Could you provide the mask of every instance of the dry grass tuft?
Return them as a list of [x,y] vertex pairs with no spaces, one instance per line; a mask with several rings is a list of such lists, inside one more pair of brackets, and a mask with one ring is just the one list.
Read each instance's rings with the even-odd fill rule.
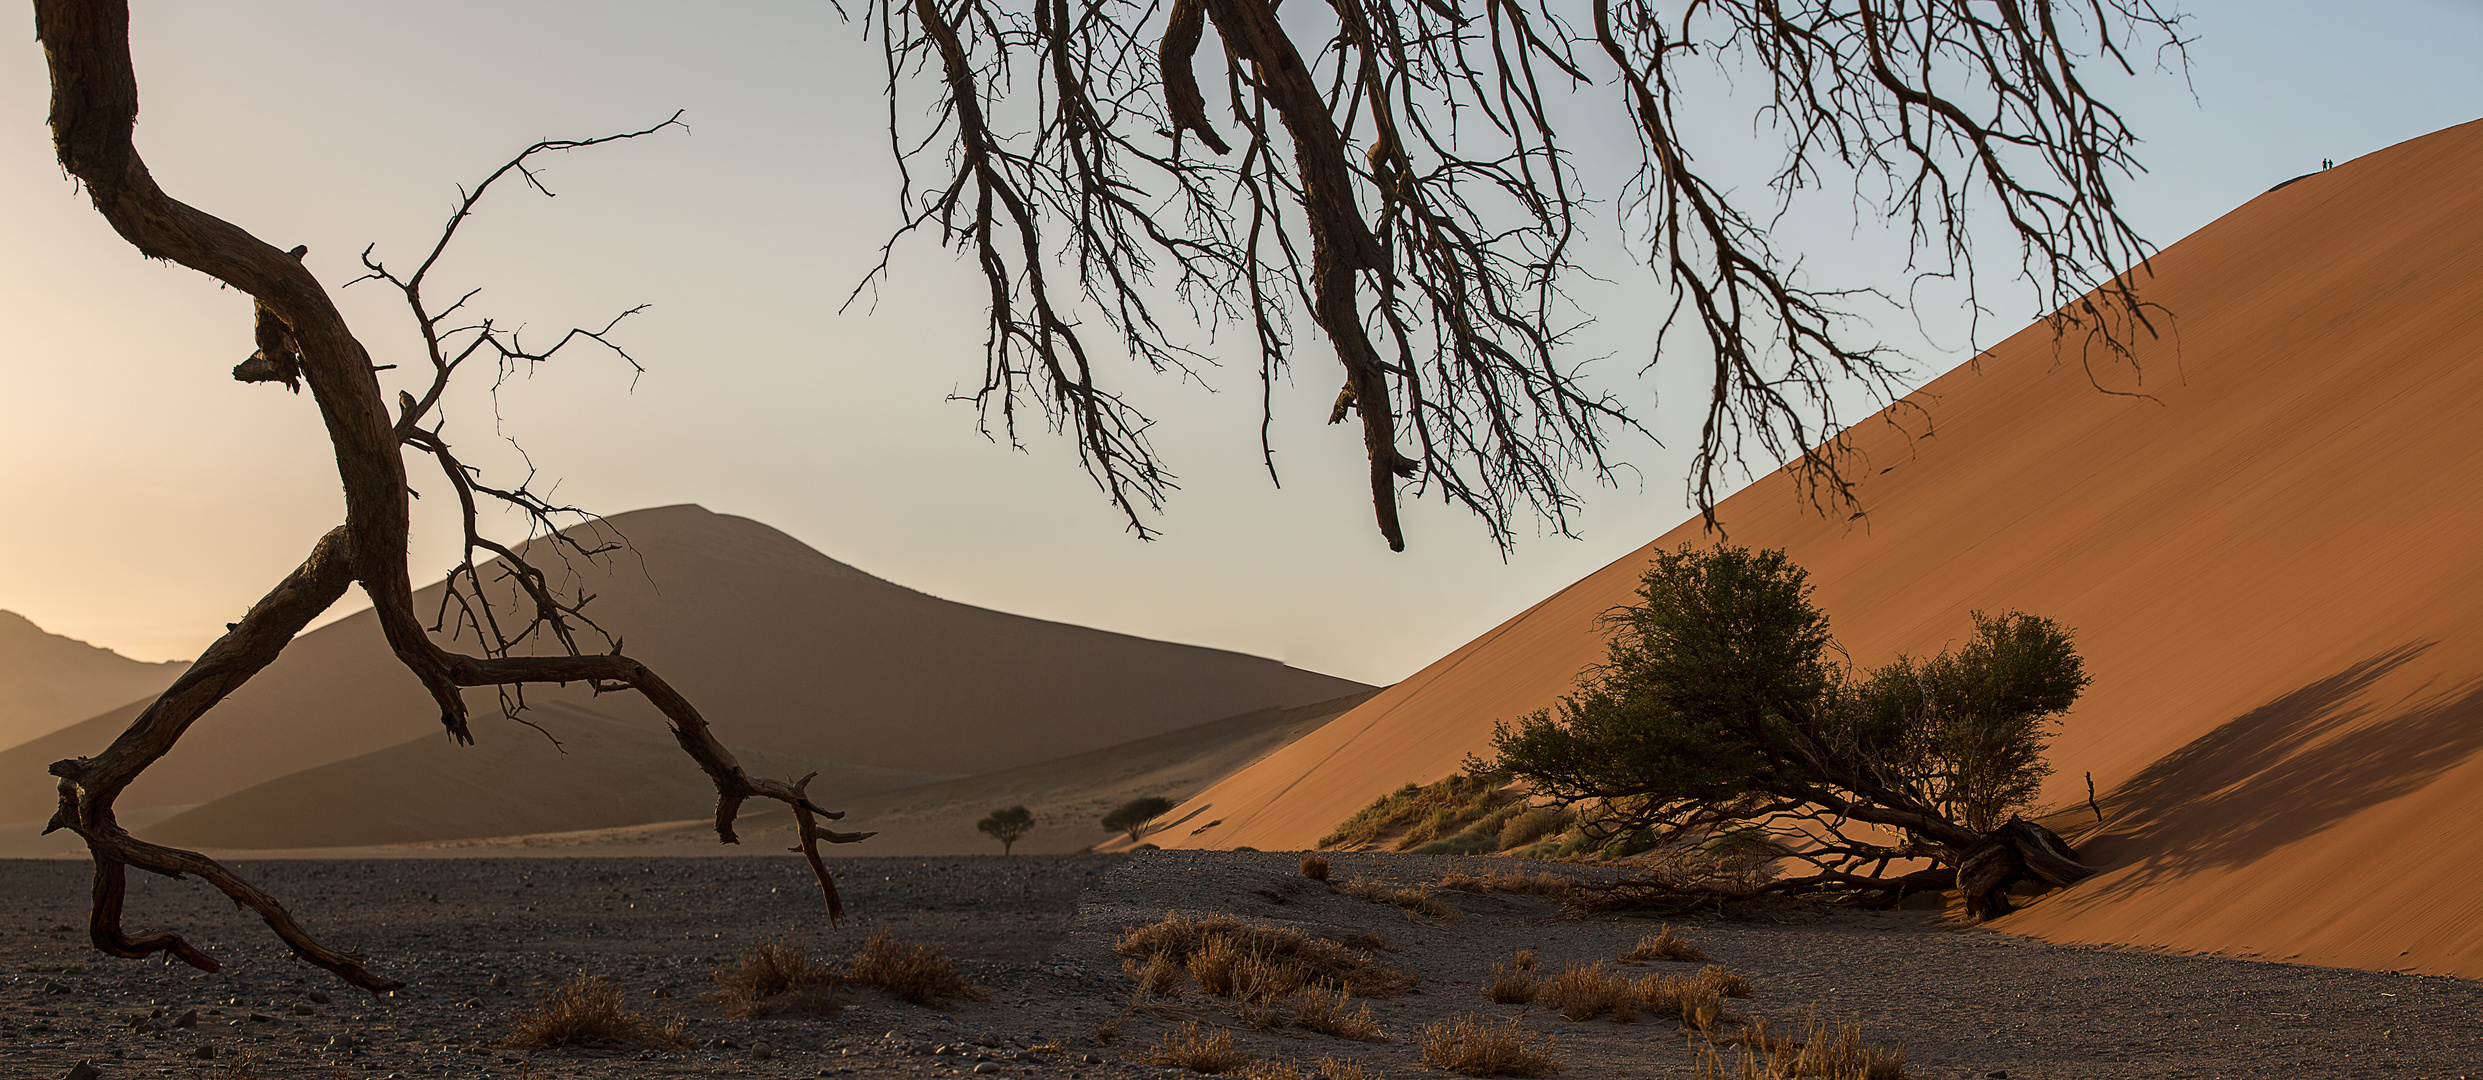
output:
[[1125,958],[1122,963],[1123,970],[1137,985],[1137,992],[1141,995],[1176,997],[1180,996],[1184,967],[1161,954],[1143,959]]
[[1745,975],[1717,965],[1709,965],[1694,977],[1699,984],[1713,989],[1719,996],[1745,999],[1753,996],[1754,987]]
[[656,1021],[626,1011],[619,986],[607,977],[579,975],[544,997],[534,1010],[520,1014],[500,1045],[511,1048],[542,1048],[572,1046],[603,1048],[668,1047],[687,1047],[680,1020]]
[[966,983],[952,962],[936,948],[897,940],[884,931],[870,938],[851,964],[851,980],[858,984],[878,988],[908,1002],[936,1008],[945,1007],[950,999],[985,1000],[987,993]]
[[[1723,1005],[1726,996],[1717,981],[1707,978],[1705,971],[1698,976],[1675,976],[1658,972],[1645,975],[1631,985],[1632,996],[1651,1014],[1676,1018],[1686,1027],[1704,1032],[1712,1029],[1715,1024],[1728,1018]],[[1724,971],[1720,968],[1711,968],[1707,971]]]
[[1294,1021],[1304,1028],[1327,1035],[1363,1042],[1385,1041],[1367,1003],[1356,1007],[1350,995],[1342,989],[1311,987],[1298,992],[1292,1000]]
[[1455,919],[1456,912],[1431,897],[1427,890],[1421,887],[1398,887],[1368,878],[1354,878],[1338,887],[1340,892],[1359,899],[1399,907],[1414,913],[1445,921]]
[[1184,1069],[1205,1074],[1236,1074],[1255,1062],[1252,1057],[1234,1047],[1232,1032],[1222,1029],[1211,1029],[1214,1034],[1206,1034],[1197,1021],[1186,1021],[1177,1032],[1167,1034],[1164,1040],[1148,1051],[1142,1059],[1146,1064]]
[[255,1057],[247,1052],[236,1052],[227,1059],[224,1074],[224,1080],[259,1080]]
[[1886,1049],[1862,1043],[1859,1026],[1834,1024],[1806,1012],[1800,1037],[1773,1034],[1765,1021],[1751,1023],[1727,1043],[1740,1051],[1729,1065],[1713,1042],[1701,1048],[1700,1077],[1704,1080],[1909,1080],[1904,1049]]
[[1512,954],[1512,964],[1516,969],[1530,972],[1536,969],[1538,965],[1538,957],[1536,951],[1531,949],[1518,950]]
[[1471,1014],[1461,1014],[1451,1021],[1430,1025],[1424,1033],[1419,1061],[1424,1066],[1479,1077],[1539,1077],[1557,1074],[1561,1069],[1556,1039],[1546,1035],[1539,1043],[1522,1030],[1514,1018],[1502,1025]]
[[1559,1012],[1572,1021],[1584,1021],[1609,1012],[1617,1023],[1634,1023],[1637,1018],[1638,998],[1630,979],[1599,964],[1574,964],[1541,984],[1536,993],[1536,1003]]
[[1409,850],[1425,842],[1448,837],[1507,807],[1512,800],[1493,779],[1457,774],[1427,786],[1410,783],[1371,802],[1318,842],[1318,848],[1353,847],[1377,842],[1395,833],[1395,850]]
[[1312,985],[1340,989],[1362,997],[1390,997],[1411,987],[1415,979],[1344,945],[1293,929],[1250,925],[1223,914],[1194,920],[1178,913],[1168,913],[1162,922],[1128,927],[1115,950],[1133,961],[1150,965],[1160,960],[1199,979],[1202,989],[1248,1001],[1267,1002],[1285,999]]
[[1357,1061],[1328,1057],[1324,1057],[1307,1072],[1279,1060],[1258,1061],[1244,1066],[1238,1074],[1246,1080],[1382,1080],[1382,1075]]
[[1631,951],[1620,957],[1625,962],[1669,961],[1680,962],[1705,963],[1711,959],[1704,951],[1680,936],[1669,926],[1663,926],[1658,934],[1644,936]]
[[1479,875],[1455,871],[1445,875],[1439,883],[1439,887],[1473,893],[1505,893],[1560,898],[1566,897],[1576,884],[1575,879],[1546,871],[1526,872],[1490,871]]
[[1328,880],[1330,869],[1329,860],[1324,856],[1313,854],[1306,854],[1300,859],[1299,870],[1301,875],[1306,878],[1321,881]]
[[1533,964],[1529,963],[1513,968],[1495,964],[1484,995],[1493,1002],[1503,1004],[1530,1004],[1535,1001],[1538,991],[1532,972]]
[[830,967],[812,959],[803,945],[763,941],[746,950],[735,965],[719,968],[712,973],[719,986],[707,999],[726,1003],[728,1014],[740,1018],[761,1018],[782,1013],[822,1016],[833,1015],[843,1004],[837,992],[844,980]]

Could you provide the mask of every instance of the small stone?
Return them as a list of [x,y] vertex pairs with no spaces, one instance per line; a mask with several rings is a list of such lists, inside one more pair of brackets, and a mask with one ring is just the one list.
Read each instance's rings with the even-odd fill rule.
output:
[[71,993],[72,989],[67,985],[58,981],[47,981],[42,988],[42,993],[50,995],[63,995]]
[[251,1012],[247,1018],[250,1022],[261,1023],[272,1021],[273,1017],[263,1013]]
[[986,1062],[975,1065],[971,1072],[978,1074],[996,1074],[1002,1071],[1001,1067],[992,1063]]
[[327,994],[314,990],[306,994],[307,1000],[315,1004],[329,1004],[333,1001]]
[[296,1003],[291,1008],[291,1014],[298,1016],[311,1016],[316,1014],[317,1010],[309,1003]]
[[1987,1080],[2008,1080],[2008,1074],[2006,1070],[1995,1070],[1985,1074]]
[[63,1076],[63,1080],[98,1080],[103,1073],[88,1061],[81,1060],[69,1068]]
[[493,988],[506,988],[509,984],[507,978],[503,975],[499,974],[493,974],[487,981],[487,985]]
[[199,1023],[199,1012],[195,1009],[191,1009],[184,1012],[171,1023],[173,1027],[183,1029],[194,1029]]
[[198,1047],[192,1052],[192,1056],[204,1060],[213,1060],[216,1056],[216,1047],[212,1044],[205,1044]]
[[751,1059],[763,1061],[774,1058],[774,1051],[764,1043],[752,1045],[749,1052]]

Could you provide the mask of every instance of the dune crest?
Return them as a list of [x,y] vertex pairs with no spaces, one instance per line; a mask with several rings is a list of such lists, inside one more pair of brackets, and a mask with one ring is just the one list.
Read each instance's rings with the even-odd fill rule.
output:
[[[2105,873],[1995,925],[2047,938],[2483,977],[2483,859],[2443,840],[2483,825],[2483,574],[2483,488],[2483,184],[2483,121],[2395,146],[2264,194],[2159,254],[2145,295],[2170,313],[2132,369],[2057,343],[2039,322],[1853,430],[1863,454],[1862,518],[1831,521],[1811,511],[1782,471],[1728,499],[1721,512],[1734,543],[1785,548],[1809,570],[1841,641],[1859,664],[1934,651],[1965,633],[1971,609],[2023,608],[2071,625],[2096,681],[2055,742],[2048,800]],[[1693,521],[1523,612],[1320,731],[1204,792],[1226,824],[1166,845],[1299,849],[1388,788],[1447,776],[1468,753],[1487,753],[1492,724],[1549,705],[1600,652],[1595,614],[1625,601],[1651,550],[1708,541]],[[2091,771],[2110,821],[2099,829],[2083,804]]]

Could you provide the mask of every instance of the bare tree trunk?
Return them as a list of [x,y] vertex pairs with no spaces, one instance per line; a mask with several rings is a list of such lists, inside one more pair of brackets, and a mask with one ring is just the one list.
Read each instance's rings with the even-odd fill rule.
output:
[[790,805],[832,918],[843,912],[816,843],[850,842],[870,835],[831,832],[817,823],[842,817],[810,802],[805,784],[748,776],[692,705],[648,668],[624,655],[478,658],[448,652],[436,646],[415,611],[406,556],[410,523],[402,446],[422,433],[388,413],[372,363],[323,288],[296,256],[168,196],[157,186],[131,142],[138,97],[129,50],[127,0],[36,0],[36,28],[46,52],[54,92],[50,120],[60,164],[84,184],[96,208],[141,254],[190,267],[253,296],[259,305],[259,339],[293,354],[329,433],[345,495],[346,521],[320,539],[304,563],[231,627],[99,757],[62,760],[49,768],[60,780],[60,806],[49,827],[71,829],[87,841],[97,872],[91,934],[97,948],[123,958],[167,952],[210,972],[218,963],[170,931],[131,936],[120,925],[126,866],[170,876],[197,875],[260,915],[300,955],[375,993],[402,985],[366,971],[360,958],[321,946],[273,899],[203,855],[139,841],[116,824],[112,802],[143,770],[170,750],[190,725],[277,657],[303,627],[356,583],[369,595],[393,652],[433,696],[448,734],[471,743],[461,687],[581,681],[636,690],[666,715],[677,741],[716,785],[718,836],[732,844],[738,806],[754,795]]

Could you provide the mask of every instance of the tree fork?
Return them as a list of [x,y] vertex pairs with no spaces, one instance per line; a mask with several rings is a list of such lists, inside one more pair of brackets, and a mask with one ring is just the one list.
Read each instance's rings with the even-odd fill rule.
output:
[[799,783],[751,777],[713,736],[695,708],[650,669],[623,655],[482,659],[453,654],[434,645],[414,610],[406,553],[411,525],[402,449],[409,437],[389,414],[370,358],[316,279],[293,253],[279,250],[238,227],[171,198],[155,183],[131,140],[138,106],[126,0],[35,0],[35,21],[53,86],[50,122],[59,161],[116,231],[143,254],[194,269],[252,296],[259,321],[254,336],[288,336],[329,435],[345,495],[347,520],[320,540],[304,563],[232,626],[99,757],[66,759],[50,767],[60,779],[60,806],[46,831],[68,828],[86,840],[97,869],[90,933],[99,950],[124,958],[168,953],[207,971],[218,963],[170,931],[130,936],[121,927],[126,866],[177,878],[195,874],[259,915],[297,954],[374,993],[402,985],[369,973],[357,957],[320,945],[276,900],[202,854],[139,841],[117,825],[112,802],[137,775],[171,749],[188,726],[272,661],[303,627],[358,582],[371,599],[392,650],[439,704],[444,729],[459,742],[471,742],[460,687],[580,681],[629,685],[665,714],[677,741],[717,786],[719,839],[736,844],[733,821],[743,800],[755,796],[786,802],[796,815],[801,843],[833,919],[843,908],[816,844],[854,842],[872,834],[826,831],[816,821],[843,817],[816,806]]

